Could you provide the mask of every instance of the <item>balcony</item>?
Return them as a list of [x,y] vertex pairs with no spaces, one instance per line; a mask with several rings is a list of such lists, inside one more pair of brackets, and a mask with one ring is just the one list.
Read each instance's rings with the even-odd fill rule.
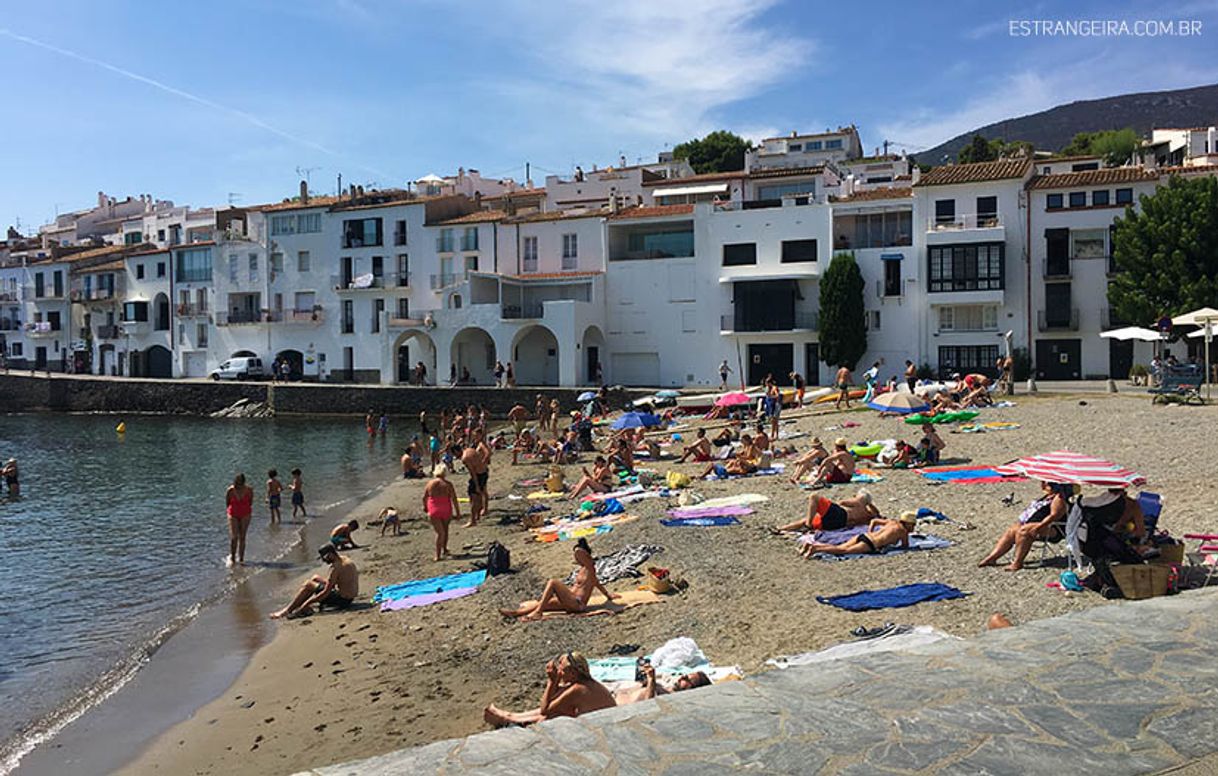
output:
[[971,214],[946,217],[932,217],[927,224],[927,242],[932,245],[955,242],[962,240],[975,241],[1005,241],[1005,227],[1003,221],[997,214],[984,213],[975,215]]
[[1062,331],[1077,331],[1079,327],[1079,308],[1071,308],[1067,310],[1058,309],[1051,312],[1043,310],[1038,312],[1038,328],[1039,332]]
[[465,237],[463,236],[460,242],[460,246],[461,251],[470,252],[479,251],[479,241],[476,234],[472,237]]
[[209,311],[206,305],[200,305],[196,303],[179,303],[176,308],[176,314],[180,317],[200,317],[209,315]]
[[506,304],[501,307],[501,318],[504,320],[518,320],[541,319],[544,315],[544,310],[543,303],[538,302],[536,303],[512,304]]
[[85,283],[78,281],[72,282],[70,296],[71,301],[75,302],[110,301],[122,296],[125,290],[125,275],[117,274],[112,276],[104,275],[97,277],[113,277],[113,283]]
[[38,338],[59,336],[62,329],[58,326],[45,321],[41,322],[26,323],[24,327],[26,336],[33,338]]
[[449,288],[463,283],[466,279],[466,273],[446,273],[442,274],[434,274],[430,276],[430,288],[433,290],[439,290]]
[[404,329],[415,328],[434,329],[436,325],[435,320],[435,315],[436,311],[422,311],[406,317],[394,316],[387,317],[387,327],[391,329]]
[[814,312],[800,311],[795,311],[791,317],[779,316],[771,316],[763,319],[749,318],[736,314],[721,315],[720,326],[721,333],[754,333],[804,331],[815,331],[818,327],[818,314]]
[[1042,259],[1042,278],[1047,280],[1052,279],[1070,279],[1072,276],[1072,269],[1073,263],[1070,259],[1060,260],[1056,260]]
[[65,290],[62,288],[56,289],[49,285],[45,285],[40,292],[33,286],[26,288],[26,298],[37,300],[59,300],[65,298]]
[[265,315],[265,320],[272,323],[312,325],[322,323],[324,319],[324,310],[319,304],[310,309],[298,310],[294,309],[274,310],[268,311]]
[[409,286],[410,273],[403,273],[392,272],[388,273],[374,274],[369,273],[350,277],[339,274],[331,275],[331,285],[336,291],[345,292],[363,291],[390,288],[404,288]]
[[122,337],[122,333],[119,326],[115,324],[97,326],[96,337],[100,340],[115,340]]
[[436,237],[436,251],[439,253],[450,253],[454,252],[455,240],[451,237]]
[[229,311],[218,311],[215,315],[215,326],[247,325],[262,323],[267,321],[270,317],[270,313],[259,310],[238,310]]

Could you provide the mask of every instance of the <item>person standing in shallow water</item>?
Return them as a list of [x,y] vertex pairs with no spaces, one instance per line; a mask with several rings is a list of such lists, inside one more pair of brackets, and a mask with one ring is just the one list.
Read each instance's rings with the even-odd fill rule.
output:
[[282,485],[278,479],[278,475],[277,470],[272,469],[268,471],[268,478],[266,483],[267,495],[267,502],[269,511],[271,525],[278,524],[281,520],[281,503]]
[[246,483],[245,474],[238,473],[226,492],[226,508],[230,538],[230,553],[227,565],[243,564],[247,533],[252,514],[253,491]]

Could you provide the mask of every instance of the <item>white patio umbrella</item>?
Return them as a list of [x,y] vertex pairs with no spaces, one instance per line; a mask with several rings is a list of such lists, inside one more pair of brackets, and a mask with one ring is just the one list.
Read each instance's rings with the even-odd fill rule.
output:
[[1160,333],[1143,327],[1130,326],[1117,329],[1101,332],[1100,336],[1104,338],[1116,339],[1121,341],[1134,340],[1151,342],[1160,340],[1162,337]]
[[1206,401],[1210,400],[1210,374],[1211,370],[1210,361],[1210,346],[1212,342],[1214,325],[1218,320],[1218,310],[1208,307],[1204,307],[1175,317],[1171,321],[1176,325],[1194,325],[1203,327],[1199,332],[1204,338],[1204,361],[1205,371],[1204,378],[1206,385]]
[[428,174],[416,180],[415,183],[435,184],[444,182],[444,179],[433,173]]

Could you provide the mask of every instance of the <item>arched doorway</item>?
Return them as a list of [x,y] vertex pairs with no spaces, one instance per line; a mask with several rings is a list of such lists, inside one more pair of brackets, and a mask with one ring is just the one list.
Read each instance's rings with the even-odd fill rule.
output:
[[229,358],[252,357],[257,357],[257,354],[254,352],[246,350],[239,350],[231,354]]
[[512,357],[517,383],[521,385],[559,385],[559,348],[556,336],[547,327],[535,325],[526,328],[517,333],[512,346]]
[[581,370],[581,375],[588,385],[603,385],[606,379],[603,362],[605,342],[604,334],[598,326],[593,325],[588,327],[583,334],[581,343],[583,355]]
[[98,375],[112,375],[117,373],[117,362],[115,350],[115,346],[110,343],[100,345],[99,350],[99,360]]
[[155,345],[148,348],[144,353],[143,361],[145,376],[152,378],[172,378],[172,354],[166,347]]
[[158,293],[155,298],[153,306],[154,320],[154,329],[158,331],[167,331],[170,327],[170,308],[168,296],[163,293]]
[[[395,361],[394,373],[396,382],[400,384],[436,384],[440,376],[436,374],[437,360],[437,351],[433,341],[424,331],[405,331],[398,337],[393,346],[393,354]],[[415,371],[421,362],[425,370],[420,383]]]
[[493,385],[494,381],[493,372],[496,359],[496,351],[493,338],[482,328],[471,327],[462,330],[453,338],[450,355],[452,364],[456,366],[456,373],[459,379],[468,371],[472,384]]
[[[273,364],[281,364],[285,359],[290,367],[290,372],[289,379],[294,380],[299,380],[303,374],[304,364],[304,355],[299,351],[292,349],[287,349],[277,353],[274,360]],[[283,374],[281,372],[275,376],[279,377]]]

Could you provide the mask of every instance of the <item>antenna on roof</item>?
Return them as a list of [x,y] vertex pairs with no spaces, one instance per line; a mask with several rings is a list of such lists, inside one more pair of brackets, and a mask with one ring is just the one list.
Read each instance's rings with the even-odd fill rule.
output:
[[241,198],[243,194],[236,192],[227,192],[227,198],[228,204],[231,206],[235,205]]
[[312,171],[323,169],[321,166],[305,167],[297,166],[295,170],[298,178],[303,177],[306,181],[306,183],[311,185],[310,175]]

